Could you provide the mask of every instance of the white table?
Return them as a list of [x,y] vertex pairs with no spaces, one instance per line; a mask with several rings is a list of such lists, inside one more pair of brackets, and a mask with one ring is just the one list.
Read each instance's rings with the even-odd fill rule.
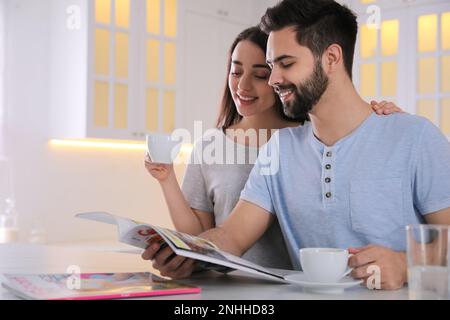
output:
[[[124,253],[126,247],[95,246],[73,247],[33,245],[25,244],[0,245],[0,273],[26,273],[30,274],[43,273],[66,273],[69,266],[75,265],[80,267],[82,273],[91,273],[100,272],[104,273],[127,272],[157,272],[152,269],[150,262],[142,260],[139,254]],[[371,291],[361,286],[354,287],[346,290],[343,294],[335,295],[324,295],[304,292],[300,286],[280,284],[250,277],[244,272],[235,272],[225,275],[210,272],[198,275],[182,282],[199,286],[203,289],[201,294],[191,295],[171,296],[148,298],[154,300],[162,299],[167,300],[177,299],[190,300],[250,300],[306,300],[317,299],[382,300],[389,299],[402,300],[408,299],[407,287],[397,291]],[[4,289],[0,287],[0,299],[7,300],[17,298]]]

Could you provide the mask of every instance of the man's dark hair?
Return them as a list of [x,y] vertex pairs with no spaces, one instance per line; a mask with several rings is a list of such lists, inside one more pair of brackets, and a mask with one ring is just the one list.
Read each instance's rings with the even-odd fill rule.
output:
[[332,0],[283,0],[275,6],[267,10],[265,14],[261,19],[260,28],[268,34],[273,31],[278,31],[286,27],[295,27],[297,34],[297,41],[300,45],[308,47],[317,58],[321,56],[330,45],[337,44],[342,48],[345,68],[351,79],[352,73],[353,59],[358,28],[356,15],[348,8]]

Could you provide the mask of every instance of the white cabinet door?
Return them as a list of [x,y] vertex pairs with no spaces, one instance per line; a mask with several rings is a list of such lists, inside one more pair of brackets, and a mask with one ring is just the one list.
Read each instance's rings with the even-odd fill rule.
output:
[[[169,131],[173,129],[176,100],[178,92],[177,81],[178,58],[179,54],[177,28],[178,21],[169,18],[182,11],[173,6],[156,11],[146,10],[146,1],[106,1],[100,2],[88,0],[53,0],[52,5],[50,44],[51,48],[51,111],[52,135],[58,138],[96,138],[136,140],[145,138],[146,127],[155,127],[154,131],[161,130]],[[147,90],[150,85],[157,93],[150,97],[151,102],[147,108]],[[69,23],[76,20],[78,14],[80,20],[78,28],[71,29]],[[149,21],[155,21],[161,19],[155,30]],[[146,117],[145,109],[151,109],[150,116]],[[151,125],[145,127],[147,120]],[[146,59],[152,62],[150,66]]]
[[224,1],[220,1],[219,11],[227,20],[238,23],[242,23],[251,25],[255,25],[260,22],[260,18],[264,12],[263,10],[261,13],[261,6],[259,2],[260,0],[228,0]]
[[203,130],[214,127],[218,115],[224,87],[227,82],[227,59],[228,51],[234,39],[246,26],[225,21],[212,17],[199,14],[192,12],[186,12],[186,29],[184,43],[185,58],[184,75],[183,81],[184,85],[184,98],[180,109],[183,110],[183,120],[180,125],[193,133],[194,121],[202,121]]
[[185,9],[190,12],[194,12],[200,14],[213,15],[213,16],[217,14],[218,12],[219,0],[184,0],[185,2]]
[[260,0],[185,0],[185,3],[187,11],[199,14],[207,15],[224,20],[237,23],[251,24],[255,24],[259,22],[259,11],[261,11]]

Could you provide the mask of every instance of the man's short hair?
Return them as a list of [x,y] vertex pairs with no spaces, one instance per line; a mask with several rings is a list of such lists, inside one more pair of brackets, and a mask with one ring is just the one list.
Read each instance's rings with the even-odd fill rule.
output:
[[345,68],[350,78],[352,78],[352,68],[358,27],[356,15],[348,8],[332,0],[283,0],[274,7],[267,9],[266,14],[261,18],[260,28],[268,34],[273,31],[278,31],[286,27],[295,27],[297,34],[297,40],[300,45],[308,47],[317,58],[321,57],[327,48],[333,44],[338,44],[342,49]]

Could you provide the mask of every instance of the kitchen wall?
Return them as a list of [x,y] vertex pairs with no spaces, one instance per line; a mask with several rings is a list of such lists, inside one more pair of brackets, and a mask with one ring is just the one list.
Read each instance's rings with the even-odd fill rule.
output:
[[[4,50],[0,50],[0,159],[4,153],[4,131],[3,133],[4,128],[3,124],[4,120]],[[5,18],[4,13],[5,1],[1,0],[0,3],[0,48],[5,48],[5,43],[4,22]]]
[[[46,231],[47,242],[61,242],[88,239],[113,239],[115,232],[112,228],[74,219],[73,215],[78,212],[94,210],[103,210],[164,226],[172,226],[159,186],[146,172],[143,166],[143,153],[139,151],[105,150],[92,150],[80,148],[53,148],[47,143],[52,136],[50,131],[49,102],[51,89],[49,85],[50,55],[49,48],[51,0],[7,0],[6,26],[7,30],[7,69],[6,84],[7,100],[6,152],[12,162],[15,195],[19,217],[20,237],[22,241],[27,241],[33,228]],[[180,178],[184,168],[176,168]]]
[[[3,137],[5,141],[5,152],[11,161],[13,174],[13,184],[19,217],[20,241],[28,241],[33,230],[45,233],[46,242],[68,242],[84,240],[98,240],[115,239],[115,230],[111,227],[79,220],[73,218],[73,214],[84,211],[102,210],[167,227],[172,226],[158,183],[149,176],[143,166],[143,151],[133,151],[51,147],[48,143],[50,138],[55,138],[50,129],[50,105],[52,90],[58,90],[51,82],[50,77],[52,58],[50,40],[51,28],[52,0],[0,0],[6,3],[6,88],[6,131]],[[255,4],[255,15],[263,14],[265,7],[265,2],[257,0]],[[184,168],[180,166],[175,169],[180,180],[183,176]],[[224,75],[218,75],[222,81]]]

